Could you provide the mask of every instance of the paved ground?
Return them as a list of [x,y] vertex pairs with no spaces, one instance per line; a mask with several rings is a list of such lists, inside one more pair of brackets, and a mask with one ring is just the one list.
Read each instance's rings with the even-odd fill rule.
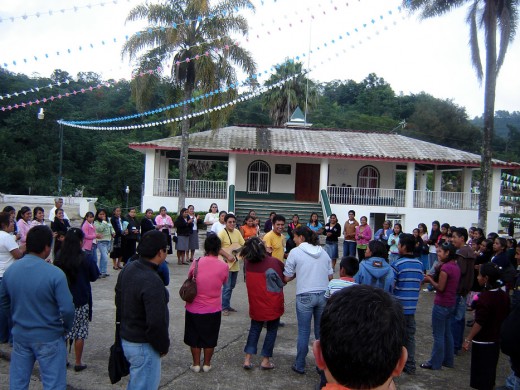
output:
[[[247,296],[241,273],[232,298],[232,305],[239,311],[227,317],[223,317],[218,346],[212,362],[213,368],[212,372],[195,374],[189,370],[191,359],[189,348],[183,344],[184,314],[184,306],[178,295],[178,290],[188,271],[188,266],[177,266],[175,257],[169,256],[168,260],[171,277],[170,290],[170,328],[171,346],[169,354],[162,359],[162,370],[161,389],[216,389],[313,389],[318,381],[318,377],[313,369],[314,360],[311,352],[308,356],[307,361],[308,372],[304,376],[293,373],[290,368],[296,353],[296,340],[297,330],[294,304],[295,282],[291,282],[285,287],[286,313],[283,318],[287,326],[279,330],[273,360],[277,368],[270,371],[262,371],[257,368],[251,371],[246,371],[242,369],[243,351],[246,341],[249,324]],[[93,321],[90,326],[90,336],[85,345],[84,361],[88,366],[87,370],[77,373],[69,369],[67,378],[70,389],[118,389],[126,387],[127,377],[115,385],[111,385],[107,373],[107,364],[110,346],[113,342],[115,308],[114,307],[114,287],[116,280],[116,271],[112,271],[112,276],[93,283],[94,305]],[[462,389],[469,388],[469,353],[456,358],[456,368],[433,371],[418,369],[416,375],[412,376],[405,375],[395,380],[399,389]],[[434,293],[421,292],[419,307],[416,317],[417,325],[417,346],[416,359],[419,364],[429,358],[432,342],[430,316]],[[0,389],[7,389],[9,380],[9,365],[10,347],[6,344],[0,344]],[[499,364],[497,385],[502,385],[509,371],[506,358],[502,356]],[[30,389],[42,389],[37,365],[32,376]],[[258,357],[252,361],[258,366],[260,361]],[[74,362],[73,351],[68,360]]]

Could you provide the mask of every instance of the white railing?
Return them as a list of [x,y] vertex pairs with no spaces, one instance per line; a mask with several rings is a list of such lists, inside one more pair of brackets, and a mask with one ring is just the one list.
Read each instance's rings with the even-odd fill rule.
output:
[[468,210],[478,210],[479,194],[459,192],[435,191],[414,191],[414,207],[419,208],[428,208],[451,209],[459,210],[463,209]]
[[[227,185],[227,181],[188,180],[186,184],[186,196],[190,198],[224,199],[226,198],[227,194],[226,189]],[[179,179],[169,179],[155,178],[154,183],[153,196],[175,197],[179,196]]]
[[327,186],[327,193],[331,204],[363,205],[380,206],[387,206],[404,207],[405,203],[405,190],[394,189],[374,188],[342,187],[331,186]]

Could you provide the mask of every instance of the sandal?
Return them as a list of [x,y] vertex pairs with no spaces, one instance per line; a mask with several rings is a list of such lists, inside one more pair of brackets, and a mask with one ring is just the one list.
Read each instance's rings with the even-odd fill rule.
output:
[[247,364],[244,364],[243,367],[245,370],[249,370],[253,369],[254,365],[251,363]]
[[267,366],[260,365],[261,370],[271,370],[275,368],[275,367],[274,363],[270,362],[269,361],[269,365]]

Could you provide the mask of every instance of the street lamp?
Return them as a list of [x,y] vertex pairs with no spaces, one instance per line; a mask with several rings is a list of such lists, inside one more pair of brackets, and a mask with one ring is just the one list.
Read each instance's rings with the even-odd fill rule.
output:
[[129,186],[127,185],[125,190],[126,196],[126,208],[128,211],[128,202],[130,190]]
[[[60,148],[59,161],[58,187],[58,196],[61,196],[62,188],[62,178],[63,156],[63,125],[61,121],[62,120],[58,121],[59,127]],[[44,109],[42,108],[41,107],[37,115],[38,120],[43,120],[45,117]]]

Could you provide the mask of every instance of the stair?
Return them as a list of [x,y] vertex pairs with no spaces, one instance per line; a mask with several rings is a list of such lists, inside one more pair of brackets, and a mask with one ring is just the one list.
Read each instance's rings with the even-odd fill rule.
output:
[[286,218],[286,223],[291,222],[293,214],[298,214],[301,223],[306,223],[309,221],[310,215],[314,212],[318,214],[319,221],[323,223],[323,215],[321,205],[320,203],[315,203],[287,201],[255,200],[247,199],[237,199],[235,202],[235,212],[237,216],[237,221],[241,224],[249,212],[249,210],[255,210],[256,214],[260,219],[262,228],[264,223],[268,219],[271,211],[275,212],[282,215]]

